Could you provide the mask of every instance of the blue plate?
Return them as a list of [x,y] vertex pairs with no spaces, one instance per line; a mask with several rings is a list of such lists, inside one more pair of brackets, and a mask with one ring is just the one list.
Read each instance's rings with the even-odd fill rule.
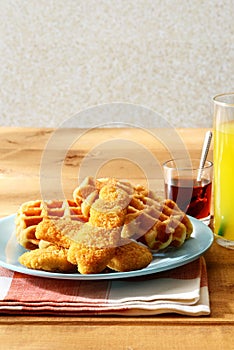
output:
[[117,272],[83,275],[77,273],[55,273],[37,270],[29,269],[21,265],[18,261],[19,258],[26,250],[17,243],[15,232],[15,214],[7,217],[0,219],[0,266],[8,269],[14,271],[30,275],[48,278],[78,280],[90,280],[113,279],[127,278],[146,275],[172,269],[188,263],[196,259],[203,254],[211,245],[213,241],[213,232],[204,224],[198,220],[191,217],[189,217],[193,225],[193,232],[191,238],[184,243],[181,247],[168,249],[166,252],[153,253],[153,260],[145,269],[126,272]]

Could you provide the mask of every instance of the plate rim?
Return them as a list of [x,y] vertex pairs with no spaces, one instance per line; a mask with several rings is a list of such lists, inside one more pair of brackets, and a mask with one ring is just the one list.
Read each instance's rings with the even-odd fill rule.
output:
[[[63,273],[49,272],[47,271],[30,269],[23,266],[18,265],[5,262],[0,255],[0,266],[14,272],[18,272],[24,274],[36,277],[48,278],[66,280],[110,280],[144,276],[165,271],[171,270],[184,265],[195,260],[202,255],[209,249],[212,244],[214,240],[214,235],[211,229],[206,225],[200,221],[188,215],[188,217],[191,221],[194,229],[198,226],[197,232],[199,232],[199,226],[206,231],[207,237],[206,244],[199,250],[187,258],[178,260],[177,262],[171,263],[167,265],[163,265],[158,267],[150,264],[144,269],[124,272],[115,272],[95,274],[80,274],[79,272],[75,273]],[[13,225],[16,214],[12,214],[2,218],[0,218],[0,228],[4,221]],[[0,253],[2,253],[12,236],[13,232],[8,232],[8,239],[4,247],[0,246]],[[202,240],[200,240],[201,233],[194,237],[194,231],[191,237],[196,239],[200,244]],[[1,232],[0,234],[0,244],[1,242]],[[188,241],[181,246],[182,248]],[[153,254],[154,257],[158,254]]]

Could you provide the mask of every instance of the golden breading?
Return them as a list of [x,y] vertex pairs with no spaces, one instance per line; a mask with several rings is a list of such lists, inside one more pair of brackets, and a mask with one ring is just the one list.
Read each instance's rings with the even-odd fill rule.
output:
[[111,260],[107,265],[110,268],[116,271],[123,272],[142,269],[149,265],[152,260],[152,255],[148,248],[147,248],[143,246],[138,243],[132,241],[130,243],[117,247],[115,253],[114,257]]
[[82,274],[92,274],[101,273],[106,267],[108,263],[115,254],[115,248],[98,248],[77,243],[73,243],[70,247],[68,251],[68,261],[78,266],[78,271]]
[[121,229],[117,227],[115,228],[108,229],[103,227],[99,227],[91,225],[89,221],[83,225],[73,236],[72,234],[72,242],[84,244],[85,245],[94,248],[99,248],[97,249],[104,248],[114,247],[118,246],[121,239]]
[[131,199],[128,193],[123,189],[118,187],[116,182],[113,180],[101,187],[99,194],[99,198],[91,205],[90,210],[90,215],[89,222],[94,226],[99,226],[107,228],[121,227],[123,225],[127,208],[128,205]]
[[72,272],[76,270],[76,266],[67,260],[67,256],[68,250],[57,246],[51,246],[41,249],[37,249],[27,252],[20,256],[19,262],[26,267],[31,269],[42,270],[52,272]]
[[123,224],[125,219],[126,209],[121,208],[121,206],[117,206],[115,202],[111,202],[100,199],[99,199],[94,202],[90,209],[90,214],[89,223],[94,226],[104,227],[108,229],[111,228],[117,227],[121,227]]
[[119,228],[107,229],[103,227],[99,227],[91,226],[90,223],[86,223],[79,231],[75,238],[73,236],[73,242],[70,247],[68,251],[68,260],[72,263],[78,265],[78,271],[83,274],[98,273],[104,270],[108,262],[114,255],[116,246],[119,244],[121,238],[119,233],[121,232]]
[[60,246],[64,248],[69,248],[73,238],[84,224],[82,221],[74,220],[70,220],[65,218],[63,219],[51,219],[45,218],[41,223],[37,225],[35,236],[39,240],[47,241]]
[[102,227],[96,227],[89,224],[91,223],[85,223],[82,227],[78,232],[76,236],[73,237],[73,242],[70,247],[68,251],[68,260],[72,263],[78,265],[78,271],[83,274],[98,273],[104,270],[108,262],[114,255],[116,247],[120,241],[120,228],[107,229]]
[[114,201],[117,206],[121,206],[123,210],[129,203],[131,199],[131,196],[134,192],[133,186],[129,183],[124,181],[120,181],[114,178],[106,178],[94,180],[92,177],[88,177],[83,180],[83,182],[74,190],[73,195],[74,200],[81,208],[83,215],[88,218],[89,214],[90,208],[95,201],[99,198],[108,201]]
[[101,190],[104,186],[113,187],[124,190],[127,194],[131,195],[134,191],[133,186],[130,182],[119,180],[118,180],[115,178],[102,178],[96,180],[96,189],[100,192]]
[[124,209],[127,207],[131,200],[131,198],[126,191],[113,185],[111,186],[110,186],[107,185],[102,187],[99,193],[99,198],[105,201],[108,201],[115,202],[115,204],[121,207]]

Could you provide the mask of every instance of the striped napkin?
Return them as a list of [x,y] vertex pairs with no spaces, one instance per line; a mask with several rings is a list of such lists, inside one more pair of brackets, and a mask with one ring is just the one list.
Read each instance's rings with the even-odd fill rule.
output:
[[126,316],[155,315],[165,313],[175,313],[192,316],[205,315],[210,315],[210,310],[206,266],[204,258],[202,257],[188,264],[172,270],[150,275],[125,279],[105,280],[65,280],[45,278],[32,276],[10,271],[0,267],[0,313],[4,314],[51,315],[66,315],[70,316],[81,315],[117,315]]

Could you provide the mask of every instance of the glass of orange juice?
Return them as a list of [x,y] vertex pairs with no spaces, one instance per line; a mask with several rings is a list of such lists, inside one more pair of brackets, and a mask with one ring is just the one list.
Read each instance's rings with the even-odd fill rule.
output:
[[214,106],[214,158],[213,156],[214,164],[214,231],[217,243],[226,248],[234,249],[234,92],[232,93],[227,93],[218,95],[213,98]]

